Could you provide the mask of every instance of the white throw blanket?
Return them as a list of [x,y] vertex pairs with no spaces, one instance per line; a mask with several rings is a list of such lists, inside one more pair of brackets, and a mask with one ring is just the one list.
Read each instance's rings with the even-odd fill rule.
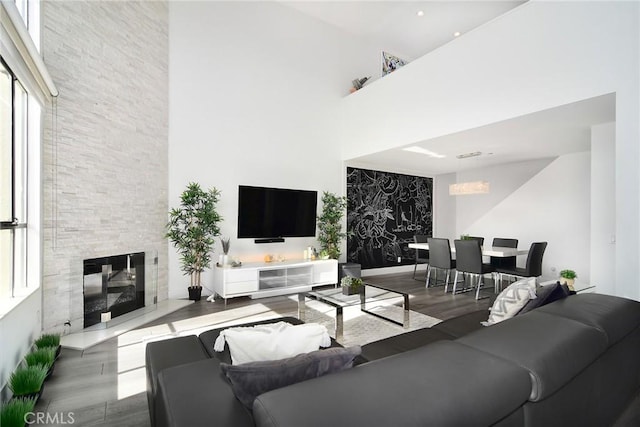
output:
[[314,323],[309,323],[294,325],[284,322],[271,323],[273,324],[258,325],[251,327],[236,327],[223,330],[215,341],[214,350],[218,352],[224,351],[225,343],[228,343],[233,365],[249,362],[282,359],[317,350],[321,347],[328,347],[332,344],[326,326]]

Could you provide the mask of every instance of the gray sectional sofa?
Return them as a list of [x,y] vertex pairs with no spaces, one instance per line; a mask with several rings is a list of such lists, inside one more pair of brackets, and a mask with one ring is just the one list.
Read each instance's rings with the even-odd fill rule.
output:
[[270,391],[257,397],[251,412],[240,404],[220,369],[220,363],[229,361],[228,351],[215,353],[212,345],[220,330],[207,331],[199,336],[182,337],[148,344],[146,356],[150,415],[154,426],[387,426],[611,426],[640,389],[640,302],[597,294],[582,294],[568,297],[489,327],[481,327],[479,322],[487,317],[487,311],[473,313],[443,322],[434,327],[410,332],[363,346],[361,357],[353,368]]

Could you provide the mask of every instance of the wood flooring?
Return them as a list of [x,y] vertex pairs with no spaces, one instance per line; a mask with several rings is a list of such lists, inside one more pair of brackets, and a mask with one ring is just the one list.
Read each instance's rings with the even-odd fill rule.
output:
[[[47,413],[50,419],[64,419],[72,414],[76,426],[149,426],[149,421],[146,394],[146,382],[144,364],[144,351],[148,339],[159,339],[173,332],[200,328],[215,314],[217,321],[243,323],[242,317],[262,312],[272,315],[296,310],[296,303],[294,299],[282,296],[262,299],[238,298],[226,301],[218,300],[212,303],[203,300],[185,307],[137,329],[82,351],[63,349],[52,376],[45,384],[42,397],[36,408],[37,412]],[[443,287],[424,288],[424,272],[418,272],[419,280],[414,280],[411,273],[404,273],[367,277],[366,281],[384,285],[408,292],[411,296],[411,310],[444,320],[472,311],[488,308],[493,298],[476,301],[472,293],[455,295],[445,294]],[[489,288],[486,295],[494,295]]]

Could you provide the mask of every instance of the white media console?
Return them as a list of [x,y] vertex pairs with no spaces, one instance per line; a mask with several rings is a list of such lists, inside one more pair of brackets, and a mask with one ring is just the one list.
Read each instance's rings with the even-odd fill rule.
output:
[[247,263],[239,267],[233,267],[227,266],[214,268],[214,283],[213,287],[215,294],[225,299],[242,296],[251,296],[251,298],[258,298],[302,292],[311,290],[315,286],[336,284],[338,277],[338,260],[328,259],[330,260],[292,260],[267,263],[263,262]]

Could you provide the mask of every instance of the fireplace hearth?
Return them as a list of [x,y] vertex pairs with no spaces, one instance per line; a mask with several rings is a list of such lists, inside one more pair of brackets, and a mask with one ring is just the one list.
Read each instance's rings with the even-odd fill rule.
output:
[[117,255],[99,258],[87,259],[83,261],[84,323],[85,328],[130,312],[145,307],[145,252]]

